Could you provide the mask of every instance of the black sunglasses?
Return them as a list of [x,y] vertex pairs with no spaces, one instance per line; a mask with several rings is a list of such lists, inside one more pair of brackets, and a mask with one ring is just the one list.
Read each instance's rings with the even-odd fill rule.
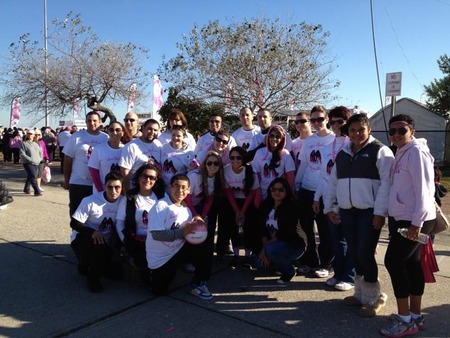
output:
[[124,122],[129,122],[127,121],[131,122],[135,122],[137,120],[135,119],[130,118],[126,118],[125,117]]
[[337,124],[342,125],[344,124],[344,120],[342,119],[339,119],[335,120],[331,120],[329,121],[330,125],[334,125]]
[[304,124],[308,122],[308,120],[306,119],[298,119],[300,120],[296,120],[295,122],[296,126],[298,124]]
[[241,156],[231,156],[229,157],[231,161],[236,160],[241,160],[244,158]]
[[399,135],[404,136],[408,131],[409,130],[405,127],[401,127],[399,128],[390,128],[388,132],[390,136],[393,136],[398,132]]
[[217,136],[215,137],[215,141],[216,141],[225,145],[227,145],[229,142],[229,140],[225,140]]
[[286,191],[284,187],[279,188],[275,187],[271,187],[270,190],[272,192],[278,192],[282,193]]
[[325,117],[319,117],[317,118],[311,118],[310,121],[312,123],[321,123],[325,121]]
[[139,176],[141,177],[139,178],[141,178],[145,180],[149,179],[151,181],[156,181],[157,177],[156,176],[143,174]]
[[208,167],[213,165],[215,166],[219,166],[219,161],[207,161],[206,164]]

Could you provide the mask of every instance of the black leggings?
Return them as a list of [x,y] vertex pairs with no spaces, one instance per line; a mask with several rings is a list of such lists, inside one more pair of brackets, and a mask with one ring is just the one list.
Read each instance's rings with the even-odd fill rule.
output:
[[[402,237],[397,231],[398,228],[407,228],[411,225],[411,221],[397,221],[389,216],[389,228],[391,236],[385,257],[385,265],[390,275],[396,299],[397,298],[408,298],[410,295],[419,296],[423,295],[425,282],[422,268],[420,260],[421,243]],[[429,234],[434,228],[435,220],[424,221],[421,233]]]

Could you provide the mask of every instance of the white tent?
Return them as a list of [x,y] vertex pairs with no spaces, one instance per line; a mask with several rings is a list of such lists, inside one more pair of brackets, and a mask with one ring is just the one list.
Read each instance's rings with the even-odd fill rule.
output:
[[[446,130],[446,119],[440,115],[428,109],[424,104],[409,98],[403,98],[395,102],[395,115],[402,114],[406,114],[410,116],[415,120],[416,130],[416,137],[427,139],[430,150],[435,159],[436,163],[443,163],[444,161]],[[378,110],[370,119],[372,127],[372,135],[386,145],[390,145],[387,134],[382,110]],[[386,121],[386,126],[390,118],[391,105],[387,105],[384,109]]]

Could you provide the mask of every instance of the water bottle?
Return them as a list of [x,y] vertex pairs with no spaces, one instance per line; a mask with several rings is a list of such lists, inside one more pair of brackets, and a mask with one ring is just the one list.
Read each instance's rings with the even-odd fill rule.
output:
[[[419,233],[418,239],[416,241],[420,242],[422,244],[426,244],[429,236],[423,233]],[[397,230],[403,237],[407,238],[408,230],[408,228],[400,228]]]
[[338,205],[336,204],[332,206],[332,211],[336,216],[336,224],[340,224],[341,223],[340,214],[340,209]]

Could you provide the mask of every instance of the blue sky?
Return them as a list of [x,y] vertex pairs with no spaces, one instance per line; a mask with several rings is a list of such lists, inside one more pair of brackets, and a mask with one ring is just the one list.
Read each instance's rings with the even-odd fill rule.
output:
[[[335,68],[332,77],[341,81],[341,86],[333,93],[340,98],[330,105],[357,106],[374,114],[380,107],[372,39],[369,0],[343,0],[339,1],[323,0],[230,0],[226,1],[204,0],[184,0],[160,1],[138,0],[47,0],[49,22],[55,18],[62,18],[69,12],[80,13],[83,21],[93,29],[101,39],[122,42],[132,42],[150,49],[150,60],[145,66],[150,73],[155,73],[161,62],[161,56],[173,57],[177,51],[175,44],[181,40],[182,34],[188,34],[195,22],[201,26],[217,18],[224,25],[231,21],[258,16],[278,17],[290,22],[305,22],[313,24],[322,24],[331,34],[328,40],[329,52],[336,57]],[[409,97],[419,101],[423,93],[423,85],[429,84],[433,79],[442,77],[436,62],[439,56],[450,52],[449,36],[450,30],[450,0],[373,0],[376,39],[383,103],[384,99],[386,73],[403,72],[402,97]],[[6,62],[8,55],[8,46],[23,34],[29,32],[34,40],[43,40],[43,0],[2,0],[2,9],[0,13],[0,63]],[[10,106],[0,106],[0,125],[9,125]],[[127,108],[127,102],[113,106],[116,115],[123,117]],[[135,110],[144,112],[151,110],[151,96]],[[24,117],[18,126],[29,127],[30,120]],[[51,119],[51,126],[56,127],[58,121]],[[37,126],[44,125],[42,120]]]

